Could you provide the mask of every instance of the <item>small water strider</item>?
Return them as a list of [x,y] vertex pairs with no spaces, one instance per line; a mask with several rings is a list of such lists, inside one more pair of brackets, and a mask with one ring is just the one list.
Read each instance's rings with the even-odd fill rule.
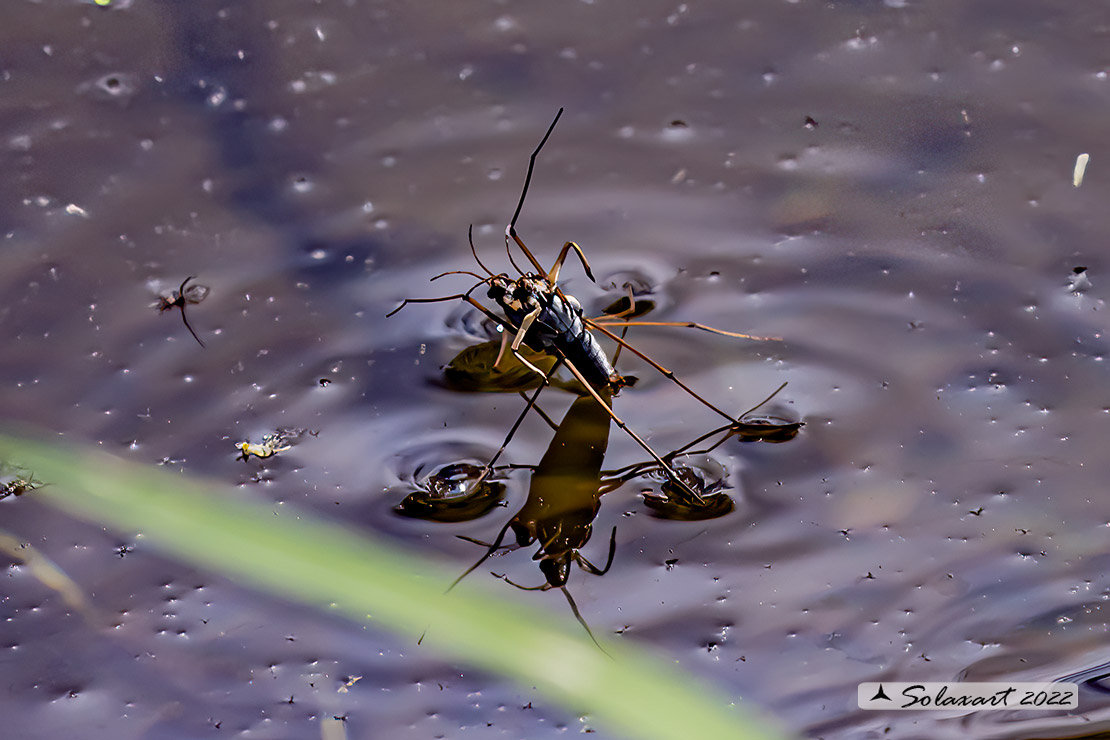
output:
[[186,314],[186,305],[193,305],[198,304],[206,298],[210,291],[209,287],[195,283],[189,287],[188,282],[195,280],[196,276],[189,276],[183,281],[178,289],[172,292],[171,297],[160,296],[155,306],[162,312],[180,307],[183,323],[201,347],[206,346],[189,323]]

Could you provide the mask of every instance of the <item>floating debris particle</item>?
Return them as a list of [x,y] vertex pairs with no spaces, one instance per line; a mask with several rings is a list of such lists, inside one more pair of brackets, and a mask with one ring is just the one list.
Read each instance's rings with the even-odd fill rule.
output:
[[248,460],[252,455],[261,459],[268,458],[292,448],[294,440],[306,434],[315,436],[319,433],[313,430],[301,429],[279,429],[272,433],[264,435],[260,443],[252,443],[248,441],[239,442],[235,446],[240,452],[240,459]]
[[1084,177],[1086,167],[1089,161],[1089,153],[1081,153],[1077,158],[1074,169],[1073,178],[1073,185],[1078,188],[1081,184]]

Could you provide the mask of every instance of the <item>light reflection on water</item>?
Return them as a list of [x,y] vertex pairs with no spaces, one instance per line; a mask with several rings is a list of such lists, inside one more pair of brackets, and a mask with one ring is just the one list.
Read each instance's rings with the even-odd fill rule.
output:
[[[523,403],[516,395],[452,393],[439,368],[486,331],[475,315],[453,303],[413,306],[385,321],[399,299],[465,290],[467,277],[426,283],[441,271],[472,267],[466,225],[491,268],[506,269],[501,235],[534,142],[559,104],[568,111],[540,161],[520,232],[546,263],[567,238],[584,245],[599,285],[568,264],[565,287],[596,312],[616,298],[607,283],[635,276],[651,290],[657,318],[695,321],[784,340],[747,343],[680,329],[637,330],[635,343],[724,409],[744,410],[786,380],[778,409],[808,424],[790,445],[728,444],[714,453],[738,510],[708,523],[651,518],[632,485],[605,497],[595,530],[618,528],[617,562],[604,579],[571,577],[575,598],[594,630],[648,642],[811,735],[1000,737],[1063,734],[1071,720],[977,714],[965,721],[876,716],[854,710],[855,683],[873,680],[1039,680],[1097,674],[1105,655],[1107,430],[1102,237],[1108,231],[1099,169],[1104,71],[1084,56],[1090,18],[1019,3],[1002,27],[973,8],[871,7],[730,9],[658,4],[573,4],[563,12],[441,10],[435,19],[410,6],[280,8],[243,3],[224,10],[121,3],[112,7],[20,8],[22,55],[6,60],[11,108],[3,126],[12,173],[4,187],[0,323],[3,415],[95,443],[120,455],[237,483],[243,496],[299,504],[436,550],[465,568],[476,554],[456,533],[489,540],[506,519],[500,509],[472,524],[440,525],[393,516],[405,459],[433,466],[451,463],[447,450],[494,451]],[[349,727],[392,727],[394,737],[500,732],[538,738],[569,721],[525,691],[455,670],[383,636],[274,603],[165,561],[139,543],[65,520],[27,496],[3,500],[3,528],[43,549],[119,623],[110,635],[70,614],[22,570],[14,567],[0,640],[18,678],[0,708],[37,732],[65,736],[75,717],[113,737],[202,735],[216,726],[299,736],[316,713],[348,714]],[[642,380],[616,400],[617,412],[661,449],[679,445],[714,423],[713,416],[627,354],[620,369]],[[188,316],[207,348],[199,348],[176,317],[151,310],[151,284],[174,287],[191,274],[212,291]],[[288,426],[321,432],[269,461],[236,462],[233,443]],[[533,416],[508,450],[509,462],[535,464],[552,432]],[[1091,687],[1080,699],[1087,733],[1107,726],[1106,700]],[[614,431],[605,465],[639,461],[638,447]],[[539,578],[526,556],[497,562],[521,582]],[[510,508],[525,500],[528,473],[506,476]],[[1083,188],[1070,185],[1077,152],[1093,152]],[[558,419],[571,397],[551,392],[542,405]],[[1074,267],[1088,267],[1089,289],[1068,290]],[[343,676],[365,676],[343,697],[334,691]]]

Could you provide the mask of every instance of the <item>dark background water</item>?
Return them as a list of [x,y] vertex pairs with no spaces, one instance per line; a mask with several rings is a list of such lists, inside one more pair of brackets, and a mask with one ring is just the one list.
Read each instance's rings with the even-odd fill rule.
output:
[[[595,311],[617,295],[605,286],[636,277],[653,287],[657,316],[782,338],[782,343],[748,343],[681,329],[637,329],[635,342],[724,409],[745,409],[787,380],[776,409],[808,423],[799,439],[781,446],[728,444],[716,451],[738,511],[707,523],[654,520],[631,485],[604,498],[596,531],[618,526],[616,564],[602,580],[575,572],[570,588],[594,630],[655,648],[810,737],[1042,737],[1110,729],[1110,705],[1099,683],[1110,659],[1107,637],[1110,390],[1104,359],[1110,58],[1110,11],[1101,3],[830,2],[315,3],[118,0],[106,8],[79,2],[11,2],[0,38],[0,234],[0,413],[138,461],[227,480],[247,499],[296,504],[432,550],[462,569],[481,551],[453,534],[491,539],[507,516],[503,509],[466,526],[399,519],[390,512],[412,470],[494,450],[523,403],[514,395],[460,394],[441,387],[441,366],[476,338],[474,317],[454,302],[411,307],[385,320],[400,299],[465,289],[467,278],[425,282],[441,271],[470,267],[467,225],[487,262],[506,269],[501,240],[531,151],[559,106],[567,110],[541,158],[519,229],[545,263],[568,238],[585,248],[599,284],[568,263],[564,286]],[[272,600],[164,559],[141,540],[73,521],[27,496],[0,501],[0,529],[49,557],[81,587],[99,616],[79,613],[12,559],[0,594],[0,711],[8,736],[109,738],[316,737],[320,719],[344,714],[349,737],[554,737],[588,726],[529,691],[442,661],[388,635]],[[875,680],[1048,680],[1077,675],[1085,682],[1078,713],[878,714],[855,710],[856,683]],[[625,355],[620,368],[642,378],[616,400],[618,413],[663,450],[716,423],[682,392]],[[208,348],[150,305],[192,274],[212,292],[189,316]],[[284,426],[319,431],[267,464],[236,462],[233,444]],[[531,418],[507,452],[511,463],[536,463],[552,432]],[[496,561],[517,581],[541,578],[523,551]],[[614,429],[607,465],[640,460],[637,446]],[[1080,151],[1092,154],[1086,182],[1073,188],[1071,169]],[[519,506],[528,486],[525,472],[509,478],[509,502]],[[571,397],[551,392],[544,406],[558,418]],[[519,593],[564,612],[559,593]],[[1086,266],[1090,287],[1072,291],[1069,276]],[[595,563],[605,558],[601,538],[586,549]]]

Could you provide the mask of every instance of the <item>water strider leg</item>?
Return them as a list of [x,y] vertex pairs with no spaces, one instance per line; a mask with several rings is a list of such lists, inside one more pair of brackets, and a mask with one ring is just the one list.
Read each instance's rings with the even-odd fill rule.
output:
[[569,250],[573,248],[580,260],[587,276],[591,281],[596,282],[586,257],[581,247],[572,241],[568,241],[563,246],[551,270],[547,275],[547,279],[552,283],[556,283],[558,279],[558,275]]
[[528,413],[534,405],[540,393],[547,384],[551,376],[556,372],[564,360],[557,358],[549,373],[545,373],[525,361],[518,353],[514,352],[514,355],[542,377],[543,381],[530,398],[524,409],[514,423],[500,447],[491,458],[480,474],[468,487],[465,495],[470,495],[491,473],[496,462],[507,447]]
[[[524,186],[521,190],[521,200],[516,201],[516,209],[513,213],[513,218],[505,228],[505,250],[508,254],[508,261],[513,263],[513,253],[508,251],[508,239],[512,236],[513,240],[536,269],[539,274],[546,275],[543,267],[516,233],[516,221],[521,215],[521,210],[524,206],[524,200],[528,193],[528,185],[532,185],[532,171],[536,169],[536,157],[547,142],[555,129],[555,125],[563,114],[562,107],[555,115],[555,120],[549,125],[543,139],[539,140],[539,144],[528,159],[528,173],[524,177]],[[525,274],[514,261],[513,265],[518,273]]]
[[495,274],[487,267],[483,264],[478,256],[472,237],[473,226],[471,223],[468,228],[468,240],[473,256],[478,264],[491,278]]
[[525,181],[518,204],[510,223],[510,227],[514,228],[522,208],[530,183],[535,164],[536,158],[548,140],[563,112],[563,108],[560,108],[557,113],[544,136],[536,148],[531,155]]
[[[719,433],[732,430],[733,425],[726,425],[701,436],[675,451],[671,455],[673,460],[674,455],[682,454],[697,444]],[[736,417],[736,423],[742,422],[743,418],[752,413],[770,401],[787,386],[787,382],[783,382],[779,387],[763,400],[754,406],[745,411]],[[723,438],[701,453],[707,454],[715,449],[722,444],[728,439],[730,435],[726,434]]]
[[[704,450],[690,451],[696,445],[718,434],[732,430],[736,423],[742,422],[743,418],[757,410],[772,399],[786,387],[787,383],[783,382],[774,392],[757,404],[737,416],[736,421],[732,424],[722,426],[701,435],[688,443],[666,455],[664,459],[671,461],[680,456],[695,454],[708,454],[730,437],[728,434],[709,448]],[[618,482],[614,488],[633,476],[645,472],[653,464],[649,463],[637,463],[614,471],[610,474],[618,477]]]
[[585,630],[590,638],[598,649],[603,653],[609,657],[609,653],[600,645],[589,626],[582,616],[567,587],[565,585],[560,588],[564,594],[569,605],[576,619]]
[[[513,228],[511,226],[506,228],[505,237],[505,247],[506,253],[511,264],[518,274],[523,276],[524,272],[515,262],[513,258],[509,243],[510,230]],[[513,229],[513,237],[524,251],[535,266],[542,271],[534,257],[518,238]]]
[[[534,404],[533,407],[534,411],[543,419],[552,430],[558,432],[559,424],[552,419],[538,404]],[[529,400],[527,396],[522,390],[519,394],[525,401]],[[535,466],[527,466],[534,469]]]
[[182,319],[184,324],[189,331],[202,348],[206,347],[205,343],[202,341],[188,321],[185,310],[185,305],[183,302],[180,306]]
[[521,323],[512,343],[511,347],[514,353],[518,351],[523,340],[528,331],[539,315],[542,311],[542,307],[538,306],[525,316]]
[[704,405],[725,418],[735,423],[736,419],[701,396],[679,379],[674,373],[657,362],[625,341],[623,333],[620,337],[609,330],[603,325],[598,324],[593,320],[587,320],[588,325],[600,331],[617,342],[620,348],[626,348],[637,356],[645,361],[661,374],[679,386],[694,398]]
[[501,334],[500,347],[492,369],[496,371],[504,356],[505,352],[509,345],[509,336],[507,331],[502,331]]
[[[546,382],[558,367],[560,363],[565,363],[568,368],[579,382],[602,407],[614,422],[645,450],[655,461],[669,478],[680,488],[692,495],[695,500],[702,501],[702,497],[687,485],[653,449],[613,411],[611,406],[605,401],[597,390],[591,386],[578,369],[564,357],[559,357],[551,372],[546,374],[527,361],[518,351],[513,351],[518,360],[538,374],[544,377]],[[516,428],[516,424],[510,434],[510,438]],[[517,426],[522,420],[523,416],[517,422]]]
[[607,314],[599,317],[599,320],[621,319],[634,313],[636,309],[635,293],[630,283],[625,283],[624,286],[626,290],[626,296],[629,302],[629,306],[619,312],[611,314]]
[[[480,559],[471,566],[465,571],[445,590],[449,592],[468,575],[476,569],[500,548],[502,542],[514,519],[510,519],[502,528],[499,532],[497,537]],[[465,537],[462,539],[470,539]]]
[[[589,626],[582,616],[567,587],[565,585],[558,588],[563,592],[575,618],[585,630],[590,638],[602,653],[609,655],[597,640]],[[551,584],[547,583],[532,587],[523,586],[508,578],[506,574],[500,574],[491,571],[492,575],[521,590],[526,590],[547,591],[553,588]]]
[[[671,322],[639,321],[625,321],[618,324],[624,326],[668,326],[698,329],[712,333],[731,337],[749,339],[759,341],[782,341],[782,337],[766,337],[726,331],[698,323],[681,321]],[[609,322],[606,318],[590,319],[591,324],[599,327],[604,323],[616,326],[615,322]]]
[[441,302],[459,299],[466,301],[479,310],[498,325],[505,326],[505,320],[499,317],[476,300],[469,295],[477,286],[464,293],[434,298],[408,298],[403,300],[401,304],[385,315],[388,318],[395,314],[410,303],[422,303]]
[[[529,188],[537,157],[549,138],[563,112],[563,108],[560,108],[542,139],[530,157],[529,164],[523,188],[516,209],[510,222],[506,229],[506,248],[508,252],[508,240],[511,236],[531,262],[540,275],[545,275],[544,269],[516,234],[515,226],[523,206]],[[512,262],[511,252],[509,257]],[[523,272],[517,268],[518,272]]]
[[[616,314],[612,314],[612,318],[622,318],[635,312],[635,295],[631,284],[625,282],[625,286],[629,303],[628,308]],[[627,334],[627,327],[623,327],[621,332],[620,339],[616,350],[611,361],[611,365],[615,368],[619,358],[624,345],[624,340]]]
[[619,359],[621,351],[625,345],[625,338],[627,334],[627,327],[622,329],[616,350],[611,361],[611,365],[615,366]]
[[661,467],[664,472],[671,481],[681,489],[688,493],[698,502],[703,502],[701,495],[688,486],[658,454],[633,430],[621,419],[615,413],[611,407],[594,387],[590,385],[580,371],[572,363],[561,358],[572,373],[591,395],[605,410],[612,420],[647,452]]
[[[513,225],[510,225],[506,230],[506,247],[508,250],[508,237],[511,236],[519,247],[526,255],[538,271],[538,274],[542,276],[551,283],[555,291],[562,299],[566,300],[567,296],[556,283],[554,278],[548,276],[538,261],[526,246],[517,234]],[[592,281],[594,279],[592,274],[579,247],[573,245],[578,249],[588,276]],[[561,258],[557,262],[557,266],[560,266]],[[564,252],[570,247],[564,246]]]
[[601,576],[606,574],[610,569],[613,563],[615,555],[615,545],[616,527],[613,527],[610,540],[609,552],[606,564],[603,569],[599,569],[583,556],[579,552],[578,560],[582,568],[595,575]]
[[[510,224],[506,229],[506,250],[509,250],[508,240],[511,237],[528,258],[540,275],[546,276],[546,273],[541,265],[520,238],[515,229],[514,225]],[[524,273],[517,267],[518,272]],[[510,261],[512,261],[511,252],[510,253]]]
[[[542,311],[542,307],[538,307],[525,316],[518,331],[510,347],[512,354],[526,367],[543,377],[545,385],[550,375],[545,373],[530,362],[519,352],[519,348],[528,330]],[[501,353],[497,356],[500,362]],[[503,339],[502,353],[504,349],[504,341]]]

